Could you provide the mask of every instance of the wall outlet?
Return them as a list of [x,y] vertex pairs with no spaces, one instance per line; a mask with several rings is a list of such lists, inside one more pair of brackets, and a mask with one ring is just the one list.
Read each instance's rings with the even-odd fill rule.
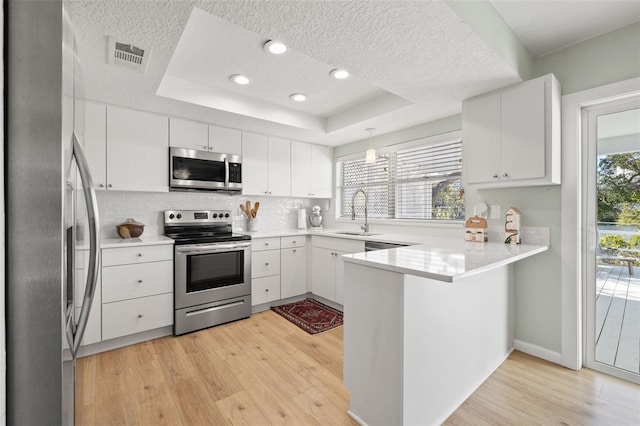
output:
[[493,205],[491,206],[490,217],[492,219],[501,219],[501,206],[497,205]]

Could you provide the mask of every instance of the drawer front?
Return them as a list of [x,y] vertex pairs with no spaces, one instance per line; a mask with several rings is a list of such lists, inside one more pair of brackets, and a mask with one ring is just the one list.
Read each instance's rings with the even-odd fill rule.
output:
[[273,276],[258,278],[252,278],[252,293],[251,297],[252,301],[252,306],[274,301],[280,299],[280,275]]
[[173,244],[166,244],[164,245],[156,245],[136,247],[108,248],[102,250],[102,266],[106,266],[152,262],[167,260],[173,260]]
[[252,279],[267,276],[276,275],[280,274],[280,250],[271,250],[267,251],[257,252],[252,254],[251,268],[252,272]]
[[265,238],[253,239],[251,244],[253,253],[254,252],[268,250],[275,250],[280,249],[280,237],[275,237],[273,238]]
[[306,236],[291,236],[287,237],[282,237],[281,240],[281,248],[285,248],[304,247],[306,244]]
[[113,266],[102,268],[102,297],[103,303],[107,303],[173,292],[173,261],[163,261],[147,263]]
[[351,253],[364,252],[364,241],[340,238],[327,237],[317,236],[312,236],[312,246],[315,247],[326,248],[332,250],[337,250],[346,252]]
[[173,324],[173,294],[165,294],[111,303],[103,304],[102,309],[102,340],[106,340],[133,334],[166,326]]

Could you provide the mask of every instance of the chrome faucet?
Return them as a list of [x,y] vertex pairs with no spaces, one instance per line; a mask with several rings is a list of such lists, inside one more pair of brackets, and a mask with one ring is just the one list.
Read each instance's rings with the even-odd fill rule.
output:
[[365,224],[360,226],[362,230],[366,233],[369,232],[368,215],[368,196],[366,192],[362,189],[358,189],[354,194],[352,198],[352,212],[351,219],[355,221],[355,210],[354,203],[356,195],[361,192],[364,195],[365,199],[365,206],[364,210],[365,218]]

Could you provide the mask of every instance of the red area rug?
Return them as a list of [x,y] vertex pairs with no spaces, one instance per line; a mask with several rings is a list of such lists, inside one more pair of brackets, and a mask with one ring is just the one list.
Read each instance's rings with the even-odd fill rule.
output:
[[310,334],[318,334],[330,330],[343,324],[343,313],[338,310],[310,298],[305,299],[305,300],[273,307],[271,309]]

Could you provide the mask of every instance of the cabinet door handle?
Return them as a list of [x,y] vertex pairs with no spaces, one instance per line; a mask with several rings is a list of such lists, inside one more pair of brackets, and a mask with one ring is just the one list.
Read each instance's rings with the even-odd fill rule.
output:
[[203,145],[203,147],[206,151],[207,150],[209,149],[208,145]]
[[269,266],[269,262],[265,262],[265,266]]
[[138,314],[138,317],[139,319],[144,317],[143,316],[142,314]]
[[144,281],[140,279],[136,281],[138,282],[136,283],[140,283],[139,284],[143,282]]
[[494,174],[492,177],[495,179],[497,179],[499,177],[498,174]]
[[100,188],[104,188],[106,186],[102,183],[100,184],[99,185]]
[[507,178],[509,176],[508,173],[505,172],[502,176],[502,177]]
[[294,248],[293,253],[296,253],[298,251],[295,249]]
[[112,184],[108,184],[107,186],[108,188],[112,188],[114,186]]

